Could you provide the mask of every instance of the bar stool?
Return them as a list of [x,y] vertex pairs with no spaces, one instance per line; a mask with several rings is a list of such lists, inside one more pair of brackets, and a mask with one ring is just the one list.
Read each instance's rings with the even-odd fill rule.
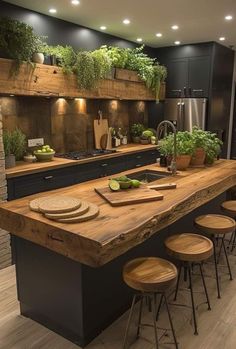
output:
[[[224,213],[231,217],[235,220],[236,216],[236,200],[229,200],[227,201],[226,201],[221,204],[221,208]],[[229,242],[229,246],[232,242],[231,252],[232,252],[236,244],[236,231],[234,231],[233,235],[232,233]]]
[[232,280],[232,275],[230,266],[226,249],[224,240],[227,233],[234,233],[235,229],[235,220],[230,217],[222,215],[214,214],[208,214],[206,215],[201,215],[195,219],[195,224],[198,229],[209,236],[213,242],[214,254],[214,259],[216,279],[218,298],[221,298],[219,281],[218,270],[218,263],[216,249],[216,243],[217,239],[221,241],[220,251],[218,256],[220,256],[221,251],[223,246],[223,248],[226,259],[227,266],[230,277],[230,280]]
[[174,235],[165,240],[165,244],[167,251],[169,255],[174,257],[181,262],[179,269],[178,278],[175,293],[174,300],[176,301],[178,293],[180,278],[182,269],[184,266],[185,276],[184,280],[187,281],[187,275],[189,279],[189,286],[191,298],[192,310],[194,325],[194,334],[197,335],[198,331],[195,308],[192,279],[192,265],[199,265],[200,272],[205,293],[206,298],[206,302],[208,305],[208,310],[211,310],[209,298],[204,277],[202,269],[202,262],[209,258],[213,253],[213,244],[211,240],[201,235],[190,233],[184,233],[180,234]]
[[175,285],[177,276],[177,269],[173,264],[166,260],[160,258],[152,257],[147,258],[143,257],[132,260],[125,265],[123,269],[123,279],[126,284],[137,292],[134,294],[130,311],[123,343],[123,349],[126,349],[127,340],[135,303],[138,297],[140,297],[140,304],[136,339],[139,337],[141,324],[142,314],[143,300],[146,296],[152,306],[152,312],[155,341],[155,345],[156,349],[159,349],[156,322],[156,317],[157,313],[156,308],[156,298],[158,294],[163,298],[164,298],[174,342],[176,349],[178,349],[178,344],[177,342],[173,324],[170,313],[166,295],[166,292],[170,287]]

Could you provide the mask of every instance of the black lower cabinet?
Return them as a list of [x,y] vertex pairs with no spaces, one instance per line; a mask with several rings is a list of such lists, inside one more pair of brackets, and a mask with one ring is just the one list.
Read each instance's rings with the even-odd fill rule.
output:
[[8,191],[8,201],[37,193],[51,190],[64,187],[98,178],[112,175],[116,173],[150,164],[156,162],[156,158],[158,157],[158,150],[150,150],[137,153],[101,160],[93,161],[89,163],[76,165],[58,169],[41,172],[39,173],[12,178],[7,179]]

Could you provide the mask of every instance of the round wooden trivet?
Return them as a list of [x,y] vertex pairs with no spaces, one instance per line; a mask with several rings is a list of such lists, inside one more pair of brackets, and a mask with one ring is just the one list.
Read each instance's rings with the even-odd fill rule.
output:
[[42,201],[39,205],[39,208],[40,212],[47,213],[62,213],[69,212],[75,210],[80,207],[82,201],[76,198],[65,196],[53,196],[47,200]]
[[81,204],[81,206],[77,209],[76,210],[65,213],[45,213],[45,217],[50,218],[48,219],[56,220],[66,218],[79,217],[77,216],[82,215],[85,213],[89,210],[89,203],[84,201],[82,201]]
[[88,212],[80,216],[71,218],[59,219],[56,221],[63,223],[73,223],[84,222],[96,217],[99,213],[99,209],[97,205],[93,204],[90,203]]
[[29,206],[31,210],[36,212],[40,212],[39,208],[39,204],[46,200],[50,199],[52,197],[50,196],[46,196],[48,197],[43,197],[35,199],[31,201],[30,200]]

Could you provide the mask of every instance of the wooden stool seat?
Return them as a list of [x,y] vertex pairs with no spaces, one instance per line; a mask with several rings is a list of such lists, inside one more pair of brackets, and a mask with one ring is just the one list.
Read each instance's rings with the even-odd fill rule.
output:
[[171,236],[165,241],[165,245],[167,249],[168,254],[180,260],[184,261],[199,262],[204,260],[210,257],[213,253],[213,244],[211,240],[201,235],[190,233],[185,233]]
[[232,217],[236,217],[236,200],[228,200],[230,201],[226,201],[221,204],[222,211],[223,211],[227,214],[228,214]]
[[175,283],[177,275],[177,270],[174,264],[166,260],[160,258],[152,257],[147,258],[139,258],[132,260],[125,265],[123,269],[123,278],[126,284],[132,288],[139,291],[146,292],[161,292],[169,287]]
[[206,215],[202,215],[196,218],[195,220],[195,224],[198,228],[206,233],[211,234],[222,234],[233,233],[235,230],[235,220],[232,218],[227,216],[215,214],[208,214]]

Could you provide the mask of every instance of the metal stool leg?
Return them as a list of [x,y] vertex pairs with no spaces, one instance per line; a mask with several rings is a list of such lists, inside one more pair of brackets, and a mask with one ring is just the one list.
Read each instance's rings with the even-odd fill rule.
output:
[[129,330],[130,326],[133,313],[134,309],[134,307],[137,295],[135,294],[133,297],[132,303],[130,311],[128,320],[126,329],[124,339],[123,345],[123,349],[126,349],[126,346],[128,335]]
[[226,259],[228,269],[230,277],[230,280],[233,280],[232,275],[232,274],[229,262],[227,253],[224,241],[224,236],[222,239],[222,243],[224,251],[224,252]]
[[188,265],[189,284],[190,288],[191,299],[193,315],[194,325],[194,334],[197,335],[198,335],[197,323],[196,318],[195,306],[194,301],[193,291],[192,284],[192,278],[191,265]]
[[219,281],[218,272],[217,259],[216,252],[215,239],[213,235],[212,239],[214,252],[214,262],[215,266],[216,280],[217,288],[218,298],[221,298],[220,291]]
[[156,315],[156,321],[158,321],[160,311],[162,304],[162,303],[164,296],[165,295],[161,294],[160,300]]
[[168,303],[167,300],[167,298],[165,294],[163,296],[165,300],[165,303],[167,311],[170,324],[172,332],[172,334],[173,336],[176,349],[178,349],[178,345],[175,332],[171,316]]
[[156,303],[155,294],[154,294],[151,296],[150,294],[150,300],[152,300],[152,296],[153,296],[153,304],[152,309],[153,319],[154,333],[155,337],[155,341],[156,349],[158,349],[159,348],[158,341],[157,329],[156,324]]
[[139,310],[138,325],[137,329],[136,338],[137,339],[139,338],[140,330],[141,320],[142,316],[143,300],[143,296],[144,298],[143,294],[141,297]]
[[234,235],[232,243],[231,252],[233,251],[235,247],[236,237],[236,231],[232,234]]
[[174,301],[176,301],[178,293],[180,279],[182,268],[182,263],[179,268],[179,271],[177,281],[175,292],[174,299]]
[[202,280],[205,293],[207,301],[208,306],[208,310],[211,310],[211,308],[208,294],[205,281],[204,276],[202,269],[202,265],[200,262],[199,266]]

